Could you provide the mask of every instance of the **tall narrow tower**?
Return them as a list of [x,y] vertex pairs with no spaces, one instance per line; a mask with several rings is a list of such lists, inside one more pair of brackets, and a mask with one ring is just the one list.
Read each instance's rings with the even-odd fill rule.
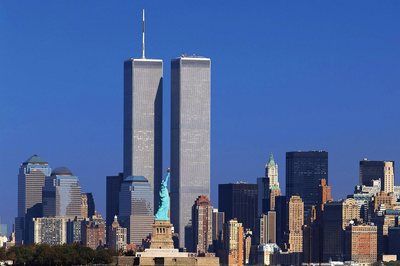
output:
[[207,58],[195,56],[183,56],[176,59],[172,60],[171,65],[171,221],[174,225],[175,229],[179,234],[179,241],[180,247],[185,247],[185,226],[188,229],[191,216],[191,208],[193,203],[199,195],[206,195],[208,198],[210,194],[210,100],[211,84],[210,80],[211,76],[210,70],[211,66],[211,60]]
[[154,204],[157,205],[158,201],[158,193],[154,193],[154,189],[158,192],[159,179],[162,174],[162,92],[163,70],[163,61],[159,59],[149,59],[145,58],[144,31],[144,12],[143,10],[142,33],[142,58],[138,59],[131,58],[125,61],[124,66],[124,177],[131,176],[143,176],[149,181],[151,188],[151,193],[154,194]]

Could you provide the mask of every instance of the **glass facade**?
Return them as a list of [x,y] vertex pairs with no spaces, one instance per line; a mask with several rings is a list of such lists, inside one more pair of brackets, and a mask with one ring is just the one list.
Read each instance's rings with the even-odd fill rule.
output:
[[174,225],[175,230],[179,235],[179,247],[185,247],[185,227],[190,225],[189,222],[191,218],[191,207],[196,199],[200,195],[205,195],[209,198],[210,190],[210,123],[211,63],[210,58],[196,57],[182,57],[172,60],[171,65],[171,221]]
[[[162,60],[150,59],[131,59],[124,62],[124,70],[124,168],[124,177],[131,176],[144,176],[150,183],[152,196],[154,191],[157,191],[162,173],[162,92],[163,64]],[[154,201],[158,203],[158,193],[154,193]]]
[[42,191],[45,181],[45,177],[50,175],[51,169],[46,161],[45,161],[37,155],[33,155],[27,160],[21,164],[18,177],[18,216],[15,220],[16,242],[17,244],[26,243],[33,243],[33,236],[29,233],[33,227],[32,218],[38,217],[42,217]]
[[328,152],[324,151],[300,151],[296,152],[286,152],[286,196],[288,200],[294,195],[300,196],[304,202],[306,208],[312,205],[318,205],[318,191],[320,180],[324,178],[328,182]]
[[219,211],[224,212],[225,214],[225,220],[228,221],[235,218],[241,223],[242,223],[244,228],[248,229],[255,230],[258,219],[256,219],[257,215],[258,206],[258,189],[257,184],[237,183],[233,184],[220,184],[218,188],[219,202],[218,200]]
[[152,226],[154,222],[154,215],[153,206],[154,206],[151,186],[146,178],[142,176],[130,176],[125,178],[121,185],[119,196],[119,217],[122,226],[128,229],[128,243],[132,243],[138,245],[142,245],[142,239],[145,239],[152,231]]
[[45,185],[43,189],[43,215],[46,217],[53,217],[57,216],[72,217],[81,217],[81,188],[79,184],[78,178],[71,173],[68,169],[64,167],[60,167],[53,170],[51,176],[47,177],[46,176]]

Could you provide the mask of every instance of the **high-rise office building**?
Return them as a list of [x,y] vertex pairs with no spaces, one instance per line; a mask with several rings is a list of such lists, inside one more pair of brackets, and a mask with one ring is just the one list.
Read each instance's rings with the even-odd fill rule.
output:
[[269,180],[270,196],[269,194],[270,200],[270,210],[274,210],[275,208],[275,198],[281,194],[279,183],[278,174],[278,165],[275,161],[273,156],[271,152],[269,159],[269,160],[266,166],[266,178],[267,176]]
[[394,161],[371,161],[367,159],[360,160],[359,169],[359,179],[360,185],[372,186],[373,180],[381,180],[381,190],[387,193],[391,193],[394,192]]
[[222,240],[223,226],[223,225],[225,222],[225,214],[224,212],[220,212],[219,210],[214,208],[213,211],[213,219],[212,224],[213,236],[213,240]]
[[33,218],[33,235],[34,243],[37,244],[60,245],[67,244],[67,219],[60,217],[43,217],[41,218]]
[[400,227],[396,226],[397,227],[392,227],[388,228],[388,254],[398,255],[397,256],[397,258],[400,258],[400,240],[399,242],[400,236]]
[[266,214],[262,214],[262,215],[260,219],[260,237],[259,235],[260,240],[260,244],[276,243],[276,212],[274,211],[270,211]]
[[123,167],[124,177],[131,176],[144,176],[148,181],[151,187],[151,193],[154,198],[153,201],[156,206],[158,203],[158,193],[153,193],[159,191],[160,179],[162,175],[162,125],[163,71],[163,61],[159,59],[149,59],[145,57],[144,32],[144,14],[143,12],[142,51],[142,58],[136,59],[131,58],[125,61],[124,66],[124,159]]
[[73,175],[69,169],[65,167],[60,167],[53,170],[50,176],[46,177],[45,181],[45,185],[43,188],[43,215],[46,217],[70,217],[81,216],[81,188],[77,177]]
[[305,207],[308,211],[311,205],[317,205],[318,201],[318,191],[320,180],[324,178],[328,184],[328,152],[324,151],[300,151],[296,152],[286,152],[286,195],[289,200],[294,195],[300,196],[304,202]]
[[266,214],[271,208],[271,202],[270,204],[271,196],[271,191],[269,185],[269,178],[267,177],[259,177],[261,178],[257,178],[257,191],[258,189],[257,195],[258,199],[257,206],[257,217],[261,217],[262,214]]
[[270,210],[275,210],[275,198],[281,194],[280,191],[278,176],[278,166],[275,162],[273,155],[271,154],[267,163],[265,167],[265,177],[257,178],[258,192],[258,215],[260,218],[263,213],[266,214]]
[[153,200],[152,189],[150,184],[146,178],[142,176],[131,176],[125,178],[121,185],[119,196],[119,216],[122,226],[128,229],[128,244],[132,243],[138,245],[142,245],[142,239],[145,239],[152,231],[152,225],[154,221]]
[[41,217],[42,215],[42,191],[45,181],[45,177],[50,175],[51,169],[46,161],[45,161],[37,155],[33,155],[29,159],[22,163],[19,169],[18,182],[18,216],[15,221],[16,241],[17,244],[27,243],[33,243],[33,236],[27,233],[33,230],[32,218]]
[[352,223],[346,228],[345,247],[345,260],[352,261],[359,263],[372,264],[376,262],[378,258],[377,253],[377,227],[373,225],[357,225]]
[[318,200],[319,210],[323,211],[324,205],[325,203],[333,200],[331,193],[331,187],[327,185],[326,181],[325,179],[321,179],[320,182],[318,189]]
[[292,196],[288,203],[288,230],[289,236],[288,234],[289,240],[288,238],[289,249],[288,249],[290,253],[299,253],[303,252],[303,233],[302,228],[304,224],[304,204],[302,200],[299,196]]
[[[124,174],[120,173],[118,175],[114,176],[107,176],[106,179],[106,222],[107,228],[109,228],[114,220],[115,215],[119,216],[119,194],[122,182],[123,182],[123,175]],[[107,239],[109,239],[108,236],[108,230],[107,233]]]
[[121,227],[118,221],[117,216],[115,216],[112,224],[109,228],[110,231],[109,236],[110,234],[110,239],[107,243],[109,247],[118,252],[119,251],[123,250],[124,251],[126,250],[127,240],[127,229],[123,227]]
[[[88,218],[92,217],[95,213],[95,205],[93,195],[92,193],[82,193],[81,196],[81,217]],[[115,195],[118,196],[118,194]]]
[[95,203],[94,198],[92,193],[85,193],[87,198],[88,210],[88,216],[89,218],[93,216],[94,214],[95,216]]
[[224,242],[223,240],[224,247],[224,254],[221,259],[221,262],[225,265],[235,265],[239,266],[243,265],[244,261],[244,230],[242,224],[235,219],[233,219],[224,224]]
[[257,214],[258,188],[256,184],[238,183],[232,184],[220,184],[218,188],[218,193],[219,197],[218,202],[219,210],[224,212],[226,220],[230,220],[236,218],[241,224],[242,222],[244,228],[254,230],[258,221]]
[[84,218],[88,218],[88,201],[86,193],[82,193],[81,196],[81,213],[80,217]]
[[323,231],[322,235],[323,239],[323,251],[322,258],[324,262],[331,260],[343,260],[344,248],[344,231],[351,221],[360,219],[360,208],[355,200],[351,198],[345,199],[347,200],[327,202],[324,207],[323,218]]
[[67,243],[70,244],[76,243],[80,244],[82,240],[82,222],[89,218],[77,217],[76,217],[72,219],[68,219],[67,224]]
[[276,242],[281,248],[282,249],[286,249],[285,245],[287,229],[288,225],[288,206],[286,196],[282,195],[276,197],[276,209],[275,207],[276,215]]
[[213,209],[211,203],[207,196],[201,194],[196,200],[192,208],[192,223],[193,233],[192,231],[193,237],[193,247],[192,251],[201,254],[206,253],[211,251],[212,243],[213,243],[212,228]]
[[210,193],[210,114],[211,92],[211,60],[207,58],[195,56],[182,56],[171,61],[171,221],[174,225],[176,232],[179,233],[179,241],[180,247],[184,247],[185,233],[185,227],[187,227],[191,218],[191,206],[198,195],[205,195],[209,197]]

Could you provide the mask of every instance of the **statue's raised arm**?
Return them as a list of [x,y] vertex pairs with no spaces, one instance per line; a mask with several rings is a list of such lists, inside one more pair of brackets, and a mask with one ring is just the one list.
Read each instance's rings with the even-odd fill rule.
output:
[[155,215],[155,220],[158,221],[168,221],[170,220],[169,216],[170,204],[170,199],[168,189],[168,184],[170,177],[170,172],[168,169],[166,176],[162,179],[159,194],[160,198],[160,202],[159,202],[157,211]]

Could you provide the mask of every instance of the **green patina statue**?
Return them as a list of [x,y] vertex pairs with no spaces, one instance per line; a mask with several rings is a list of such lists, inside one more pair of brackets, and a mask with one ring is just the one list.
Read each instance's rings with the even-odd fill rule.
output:
[[168,221],[170,220],[169,216],[170,204],[170,198],[168,190],[168,183],[170,176],[170,172],[168,168],[167,173],[167,175],[162,179],[160,191],[159,192],[160,200],[157,211],[155,215],[155,220],[158,221]]

